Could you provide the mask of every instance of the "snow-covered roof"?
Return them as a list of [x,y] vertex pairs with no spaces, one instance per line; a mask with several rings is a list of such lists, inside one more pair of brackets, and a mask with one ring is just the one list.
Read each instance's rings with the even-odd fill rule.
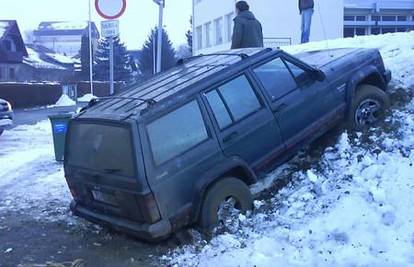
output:
[[9,27],[10,27],[11,23],[8,21],[0,21],[0,39],[1,39]]
[[29,57],[24,58],[23,62],[35,68],[57,69],[61,70],[65,70],[66,68],[57,64],[54,64],[41,59],[40,54],[32,48],[28,47],[27,46],[28,56]]
[[87,28],[88,26],[88,21],[60,21],[56,22],[42,22],[39,26],[38,30],[83,30]]

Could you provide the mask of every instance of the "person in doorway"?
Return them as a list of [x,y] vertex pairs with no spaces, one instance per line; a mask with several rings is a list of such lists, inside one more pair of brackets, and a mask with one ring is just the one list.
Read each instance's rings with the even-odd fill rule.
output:
[[249,10],[249,6],[246,1],[238,1],[236,4],[236,11],[237,15],[234,20],[234,27],[233,32],[231,49],[245,48],[256,47],[263,47],[263,39],[262,26],[260,22],[256,19],[253,13]]
[[302,18],[301,29],[302,32],[301,37],[301,43],[305,43],[309,42],[311,27],[312,18],[314,10],[314,1],[312,0],[299,0],[299,10]]

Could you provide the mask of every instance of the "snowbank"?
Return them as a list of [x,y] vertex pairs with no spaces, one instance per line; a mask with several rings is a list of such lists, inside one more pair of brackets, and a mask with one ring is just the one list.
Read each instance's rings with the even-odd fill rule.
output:
[[79,98],[78,99],[79,102],[88,102],[93,99],[97,98],[97,97],[91,94],[85,94],[85,95]]
[[[256,201],[254,214],[246,217],[242,216],[230,226],[225,234],[218,235],[209,242],[201,241],[177,249],[161,258],[165,263],[178,266],[414,266],[414,213],[412,209],[414,205],[414,100],[400,111],[394,110],[387,123],[398,130],[387,133],[375,128],[368,136],[369,142],[362,141],[363,136],[352,138],[345,133],[340,136],[336,146],[327,148],[321,160],[309,170],[297,171],[291,174],[292,182],[270,198]],[[408,89],[414,85],[414,32],[362,37],[307,44],[302,46],[285,47],[285,50],[292,53],[317,49],[351,47],[366,47],[379,48],[387,66],[393,73],[393,84]],[[267,186],[281,172],[277,170],[260,184],[253,187],[257,190]]]
[[70,98],[70,97],[65,94],[62,94],[62,95],[56,103],[55,105],[49,106],[47,107],[59,107],[72,106],[76,105],[76,102]]

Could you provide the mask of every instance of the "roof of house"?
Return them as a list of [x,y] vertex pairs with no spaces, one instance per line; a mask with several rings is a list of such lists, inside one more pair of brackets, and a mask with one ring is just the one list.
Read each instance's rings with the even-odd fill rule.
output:
[[194,57],[184,61],[176,67],[155,76],[151,79],[142,83],[129,86],[126,91],[112,98],[104,99],[94,106],[88,109],[85,113],[85,117],[92,116],[99,116],[103,114],[122,117],[126,118],[130,116],[140,115],[142,111],[146,109],[150,103],[142,100],[149,100],[157,103],[178,94],[184,94],[189,91],[183,89],[195,88],[198,84],[208,80],[211,81],[219,76],[220,71],[227,71],[234,70],[234,67],[238,66],[242,67],[244,63],[251,62],[255,60],[261,60],[261,56],[266,56],[274,50],[270,49],[256,48],[247,48],[249,49],[232,50],[217,54],[202,55]]
[[[38,36],[41,35],[45,36],[56,35],[83,35],[88,28],[88,21],[47,21],[45,22],[41,22],[38,27],[33,33]],[[97,28],[94,22],[91,22],[92,33],[94,37],[99,36]]]
[[19,50],[22,51],[23,55],[26,56],[28,55],[23,39],[16,20],[0,20],[0,41],[7,37],[8,37],[12,38],[16,45]]
[[61,70],[69,70],[73,69],[78,60],[70,57],[57,54],[51,50],[45,47],[36,45],[27,45],[28,57],[24,58],[23,63],[24,63],[34,68],[54,69]]

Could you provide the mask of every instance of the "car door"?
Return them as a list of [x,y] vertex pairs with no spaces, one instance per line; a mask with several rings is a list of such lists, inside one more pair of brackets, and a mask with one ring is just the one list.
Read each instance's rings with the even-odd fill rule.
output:
[[243,74],[232,79],[204,93],[205,99],[213,116],[221,147],[227,157],[231,157],[236,156],[241,158],[256,170],[264,170],[267,165],[271,162],[273,158],[284,151],[284,146],[280,131],[276,121],[269,107],[265,105],[263,98],[260,94],[253,86],[247,74]]
[[307,69],[292,61],[282,57],[277,57],[268,62],[258,66],[253,69],[256,77],[262,85],[271,102],[271,107],[279,123],[283,138],[286,143],[287,149],[294,147],[303,141],[307,141],[329,124],[336,104],[333,100],[334,96],[327,80],[322,81],[318,81],[311,69]]

